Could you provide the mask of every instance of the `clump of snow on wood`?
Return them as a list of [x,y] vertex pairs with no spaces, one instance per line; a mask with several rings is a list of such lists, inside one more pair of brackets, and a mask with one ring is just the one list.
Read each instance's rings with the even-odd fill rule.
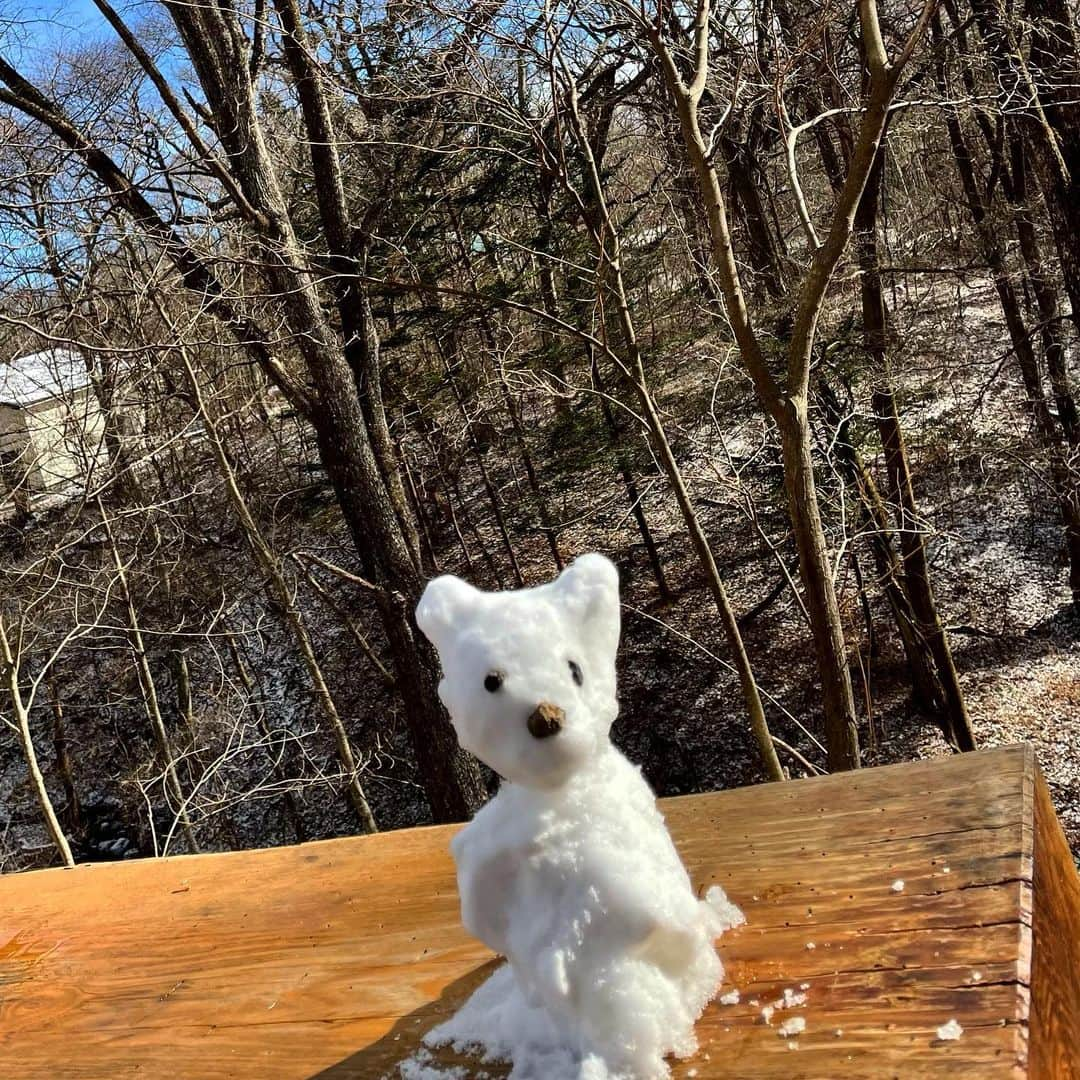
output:
[[812,950],[816,949],[816,945],[813,941],[809,941],[805,943],[805,950]]
[[740,992],[738,988],[734,988],[724,993],[719,996],[719,1002],[724,1005],[732,1005],[740,1003]]
[[810,985],[804,982],[798,992],[792,988],[784,988],[781,997],[761,1008],[761,1014],[766,1024],[771,1024],[772,1017],[775,1012],[800,1007],[807,1003],[807,994],[803,991]]
[[729,899],[721,886],[713,885],[706,891],[705,900],[712,909],[714,917],[720,926],[722,931],[733,929],[744,924],[746,920],[742,910]]
[[789,1037],[803,1033],[806,1028],[806,1021],[804,1017],[800,1016],[793,1016],[784,1020],[777,1029],[778,1036]]
[[896,879],[891,886],[891,892],[898,893],[903,891],[905,887],[905,883],[903,879]]
[[462,744],[510,781],[452,841],[464,927],[507,960],[450,1020],[428,1033],[424,1043],[477,1054],[483,1062],[511,1062],[511,1080],[542,1077],[546,1080],[660,1080],[671,1075],[664,1056],[687,1057],[698,1048],[693,1026],[722,983],[723,970],[713,942],[720,934],[745,920],[718,885],[698,900],[645,779],[611,744],[608,731],[617,714],[615,660],[619,634],[618,574],[608,560],[596,555],[581,557],[553,582],[535,588],[499,593],[484,593],[454,577],[442,577],[429,584],[417,609],[417,622],[438,650],[444,674],[439,690]]
[[808,995],[803,991],[809,987],[810,983],[802,983],[799,992],[792,988],[784,988],[781,997],[763,1007],[760,1011],[766,1025],[771,1025],[772,1019],[775,1012],[800,1007],[806,1004]]
[[953,1018],[938,1028],[936,1033],[939,1040],[948,1041],[954,1041],[959,1039],[963,1033],[963,1027]]
[[464,1068],[459,1066],[443,1067],[436,1064],[430,1051],[422,1048],[416,1054],[399,1065],[399,1080],[479,1080],[480,1073],[471,1078]]

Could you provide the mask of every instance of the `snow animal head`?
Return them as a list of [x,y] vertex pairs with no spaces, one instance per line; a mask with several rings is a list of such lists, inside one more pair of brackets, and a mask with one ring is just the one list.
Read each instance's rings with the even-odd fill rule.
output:
[[579,558],[553,581],[534,588],[502,592],[484,592],[451,575],[430,581],[416,610],[417,624],[438,650],[444,675],[438,690],[454,724],[460,743],[505,778],[533,788],[550,789],[561,785],[606,746],[609,729],[617,714],[615,663],[620,622],[617,570],[605,557],[593,553]]

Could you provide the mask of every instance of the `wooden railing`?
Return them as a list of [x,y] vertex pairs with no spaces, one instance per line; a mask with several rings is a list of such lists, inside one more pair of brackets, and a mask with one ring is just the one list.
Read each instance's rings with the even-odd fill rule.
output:
[[[748,924],[722,938],[728,990],[739,988],[738,1004],[713,1003],[699,1024],[700,1054],[673,1067],[676,1078],[869,1077],[1080,1077],[1080,884],[1032,752],[1017,747],[830,777],[666,800],[662,806],[696,885],[720,882],[746,913]],[[460,928],[447,828],[427,828],[267,850],[96,865],[0,877],[0,1075],[7,1080],[225,1080],[371,1080],[396,1075],[425,1032],[456,1009],[498,962]],[[802,1034],[785,1037],[779,1026],[796,1015],[806,1021]],[[762,1016],[789,989],[800,1004]],[[952,1020],[963,1029],[957,1040],[938,1037]],[[435,1060],[480,1071],[451,1053]]]

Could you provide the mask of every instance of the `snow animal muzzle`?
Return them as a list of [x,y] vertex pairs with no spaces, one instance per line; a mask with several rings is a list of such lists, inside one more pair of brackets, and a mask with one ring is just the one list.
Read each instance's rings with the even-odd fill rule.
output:
[[548,702],[541,702],[529,717],[527,723],[528,730],[536,739],[544,739],[557,734],[561,731],[565,718],[565,713],[563,709]]

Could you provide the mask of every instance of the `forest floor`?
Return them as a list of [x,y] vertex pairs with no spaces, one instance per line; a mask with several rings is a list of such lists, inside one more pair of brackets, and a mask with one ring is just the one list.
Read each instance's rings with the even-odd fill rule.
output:
[[[1032,457],[1028,415],[994,290],[986,282],[956,292],[938,287],[907,297],[903,308],[916,314],[895,347],[895,366],[919,503],[929,528],[933,580],[980,746],[1032,742],[1075,855],[1080,859],[1080,615],[1070,603],[1060,521],[1051,498],[1039,485],[1043,464]],[[615,549],[624,580],[624,635],[619,667],[622,714],[612,734],[662,794],[686,793],[757,782],[761,774],[719,624],[679,521],[658,483],[645,499],[678,600],[667,610],[641,597],[655,594],[641,547]],[[747,517],[750,503],[774,542],[785,533],[784,513],[776,457],[768,451],[765,423],[751,410],[728,407],[720,388],[735,361],[729,351],[698,341],[666,355],[662,400],[737,612],[750,611],[778,580],[779,568],[760,556],[764,545]],[[872,606],[877,643],[872,650],[859,605],[850,559],[842,558],[837,572],[860,714],[860,735],[866,765],[945,755],[951,752],[934,723],[914,712],[902,654],[883,605]],[[764,692],[773,733],[822,767],[820,704],[807,630],[788,591],[744,630],[751,659]],[[566,549],[612,551],[615,535],[627,536],[623,503],[614,500],[608,512],[574,530]],[[835,520],[843,516],[853,532],[856,513],[825,468],[819,486]],[[866,578],[874,572],[864,543],[854,543]],[[527,574],[534,581],[549,573],[541,552]],[[782,753],[793,777],[808,771]],[[856,413],[855,430],[868,434],[866,416]],[[855,401],[868,401],[868,387],[855,386]],[[603,491],[602,476],[588,480],[590,491]],[[832,550],[845,551],[842,534],[835,535]],[[863,452],[873,460],[872,439]]]
[[[1007,336],[989,284],[960,288],[928,287],[897,306],[909,315],[897,338],[894,363],[920,506],[930,527],[933,580],[980,745],[1032,742],[1075,854],[1080,853],[1080,619],[1069,603],[1060,527],[1052,501],[1038,484],[1043,463],[1033,459],[1021,387],[1005,350]],[[756,783],[762,776],[719,624],[680,521],[643,448],[636,450],[644,500],[676,602],[662,605],[610,459],[584,453],[597,434],[593,403],[582,393],[562,416],[554,416],[550,398],[538,394],[524,416],[561,531],[560,544],[566,557],[597,549],[617,561],[623,582],[624,632],[619,658],[621,713],[612,735],[662,796]],[[651,362],[667,422],[738,613],[749,612],[772,591],[782,572],[761,536],[767,534],[792,572],[778,460],[766,425],[754,409],[729,344],[711,334],[657,348]],[[868,581],[874,572],[864,541],[850,538],[858,515],[822,454],[818,480],[830,521],[848,523],[831,537],[853,669],[865,763],[873,765],[950,753],[935,725],[912,710],[902,655],[882,604],[872,605],[873,647],[859,600],[852,551]],[[312,629],[341,710],[368,765],[364,786],[383,829],[423,823],[427,810],[416,786],[398,701],[358,659],[355,645],[333,617],[313,610]],[[772,731],[815,767],[823,767],[820,703],[808,632],[790,590],[785,590],[744,629],[748,650],[765,697]],[[70,733],[78,786],[114,797],[146,852],[145,806],[130,779],[116,773],[117,707]],[[0,858],[10,869],[38,865],[51,858],[12,739],[0,742]],[[510,583],[480,483],[463,469],[465,511],[483,522],[470,542],[475,562],[470,572],[448,522],[434,523],[441,567],[489,588]],[[264,628],[259,666],[267,714],[296,732],[314,728],[303,674],[283,636]],[[284,547],[306,547],[347,565],[350,551],[328,492],[296,511],[295,535],[278,516]],[[255,846],[292,842],[275,799],[236,800],[214,846]],[[315,838],[354,831],[353,822],[325,783],[299,793],[306,837]],[[509,446],[486,454],[519,536],[531,525],[528,495]],[[527,583],[540,583],[555,572],[550,554],[536,531],[518,550]],[[844,337],[823,333],[822,364],[832,382],[845,372]],[[864,454],[873,461],[872,423],[856,409],[853,429],[865,437]],[[266,761],[255,758],[233,784],[255,783]],[[798,759],[780,755],[794,778],[809,771]],[[853,401],[868,402],[868,387],[855,382]],[[449,409],[441,420],[449,431],[455,422]],[[479,536],[492,556],[478,557]],[[129,728],[141,722],[132,704]]]

